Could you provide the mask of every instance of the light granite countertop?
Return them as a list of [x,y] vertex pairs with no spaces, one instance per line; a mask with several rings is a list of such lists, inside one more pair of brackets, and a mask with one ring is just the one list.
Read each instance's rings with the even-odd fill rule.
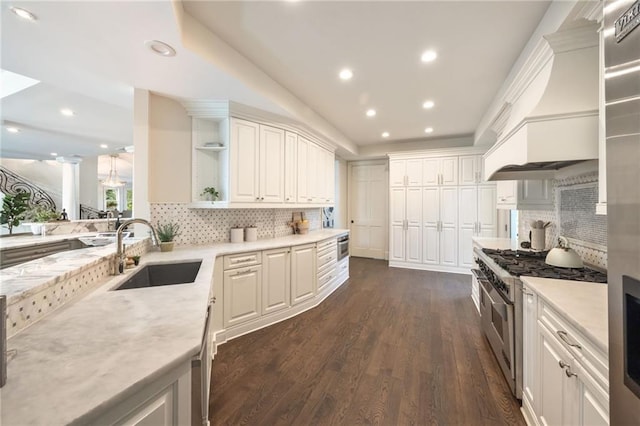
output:
[[536,293],[550,305],[560,313],[564,315],[567,320],[592,341],[604,352],[608,354],[608,307],[607,284],[542,278],[521,276],[524,285]]
[[88,232],[84,233],[77,233],[58,235],[47,235],[45,236],[28,234],[0,237],[0,249],[7,249],[21,247],[36,246],[40,244],[44,244],[59,241],[65,241],[87,236],[95,235],[99,232]]
[[220,255],[291,246],[315,242],[345,234],[348,230],[326,229],[303,235],[296,235],[247,243],[223,243],[204,246],[180,247],[171,253],[149,252],[143,258],[143,263],[158,263],[193,260],[203,260],[194,284],[115,291],[108,291],[127,279],[127,274],[111,278],[96,290],[81,299],[64,306],[44,319],[8,340],[8,348],[17,350],[17,355],[8,363],[8,382],[0,391],[1,404],[0,425],[15,425],[65,424],[75,421],[82,422],[83,417],[98,407],[102,410],[131,396],[172,368],[196,355],[200,348],[210,290],[212,283],[215,258]]
[[482,248],[494,249],[507,250],[507,249],[514,250],[521,250],[518,244],[518,241],[513,239],[492,237],[472,237],[472,241],[478,245]]

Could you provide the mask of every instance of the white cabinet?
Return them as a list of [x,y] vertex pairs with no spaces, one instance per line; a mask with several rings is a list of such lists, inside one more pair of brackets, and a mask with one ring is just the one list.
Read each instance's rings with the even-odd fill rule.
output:
[[295,133],[286,131],[285,134],[285,158],[284,163],[285,167],[284,172],[285,183],[284,190],[284,199],[285,203],[297,203],[297,198],[296,192],[297,186],[297,180],[298,176],[297,169],[297,153],[298,135]]
[[392,160],[389,164],[389,172],[390,186],[422,186],[422,159],[408,159],[406,160]]
[[321,172],[318,174],[320,178],[318,189],[319,187],[318,202],[326,204],[334,204],[335,195],[335,158],[333,152],[320,148],[320,159],[321,157],[320,166]]
[[422,210],[422,189],[413,187],[395,187],[391,188],[390,211],[391,220],[390,251],[390,259],[404,262],[415,263],[422,263],[421,232]]
[[453,157],[441,157],[427,158],[423,160],[422,177],[422,183],[424,186],[441,185],[453,186],[458,185],[458,156]]
[[459,185],[475,185],[483,182],[483,172],[484,162],[481,155],[468,155],[459,157]]
[[553,209],[553,203],[552,184],[550,180],[520,180],[518,181],[498,181],[496,186],[497,208],[502,209],[535,210],[549,210]]
[[291,304],[296,305],[308,299],[313,298],[316,292],[316,280],[317,276],[316,261],[316,248],[315,244],[307,244],[298,246],[292,247],[291,252]]
[[606,354],[600,353],[592,343],[577,332],[565,319],[534,292],[525,285],[523,291],[523,411],[528,423],[539,425],[609,425],[608,383],[607,379]]
[[337,238],[331,238],[317,243],[317,294],[321,293],[326,288],[331,285],[338,276],[336,267],[337,265]]
[[453,187],[449,188],[425,187],[422,194],[422,200],[423,256],[425,264],[451,266],[457,266],[457,243],[456,238],[458,230],[458,188]]
[[284,131],[276,128],[234,118],[231,123],[230,156],[230,202],[273,202],[284,202],[285,148]]
[[459,188],[459,219],[460,223],[459,244],[459,266],[468,267],[472,267],[474,264],[472,245],[472,236],[495,237],[497,233],[497,212],[495,203],[496,197],[496,187],[493,185],[480,185],[478,186],[465,186]]
[[290,305],[290,292],[291,286],[290,275],[291,271],[290,260],[290,248],[267,250],[262,253],[262,314],[266,314],[288,308]]
[[334,154],[310,141],[302,136],[298,136],[297,151],[297,202],[300,204],[323,204],[328,205],[333,203],[335,198],[335,175]]
[[224,297],[224,326],[228,327],[243,323],[262,316],[262,280],[261,265],[256,265],[245,268],[240,268],[224,271],[223,287]]

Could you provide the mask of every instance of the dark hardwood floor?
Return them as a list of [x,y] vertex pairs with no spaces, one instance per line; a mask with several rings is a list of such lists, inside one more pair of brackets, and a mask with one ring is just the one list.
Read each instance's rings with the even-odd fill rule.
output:
[[292,319],[236,339],[221,346],[213,364],[210,410],[212,425],[301,425],[320,424],[349,425],[368,424],[391,425],[481,425],[486,424],[525,425],[517,402],[512,396],[480,328],[479,319],[470,297],[470,276],[390,268],[385,261],[351,258],[350,280],[319,306]]

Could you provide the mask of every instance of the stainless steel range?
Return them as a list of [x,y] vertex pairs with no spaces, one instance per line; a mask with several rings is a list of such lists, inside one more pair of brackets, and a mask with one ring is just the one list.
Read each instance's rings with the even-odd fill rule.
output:
[[608,278],[604,273],[588,268],[559,268],[545,264],[546,252],[499,250],[474,248],[474,252],[479,269],[471,271],[480,285],[480,307],[482,327],[512,392],[518,399],[522,399],[522,281],[518,278],[522,275],[549,278],[606,283]]

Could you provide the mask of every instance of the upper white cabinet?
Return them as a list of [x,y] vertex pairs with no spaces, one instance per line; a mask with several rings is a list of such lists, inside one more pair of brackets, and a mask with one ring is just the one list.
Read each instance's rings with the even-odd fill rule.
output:
[[210,201],[203,192],[206,187],[214,187],[218,192],[221,200],[228,200],[228,177],[227,179],[229,119],[220,119],[192,118],[192,191],[191,198],[192,202],[205,201]]
[[484,162],[481,155],[468,155],[459,157],[459,185],[473,185],[483,183],[484,178],[483,173]]
[[535,210],[553,210],[553,203],[552,182],[549,180],[520,180],[518,181],[498,181],[496,186],[497,202],[497,208],[502,209]]
[[406,160],[392,160],[389,164],[389,170],[390,186],[407,186],[418,187],[422,185],[422,159],[408,159]]
[[284,199],[285,203],[296,203],[297,201],[296,195],[297,181],[297,153],[298,135],[295,133],[286,131],[285,134],[285,168],[284,172],[285,174]]
[[334,158],[334,154],[301,136],[298,136],[297,151],[297,202],[300,204],[331,204],[334,200],[334,185],[335,179]]
[[422,177],[422,184],[426,186],[437,185],[442,185],[453,186],[458,185],[458,156],[453,157],[440,157],[428,158],[423,160]]
[[231,125],[230,152],[230,202],[265,202],[278,203],[284,201],[285,151],[285,139],[283,130],[243,120],[232,118]]

